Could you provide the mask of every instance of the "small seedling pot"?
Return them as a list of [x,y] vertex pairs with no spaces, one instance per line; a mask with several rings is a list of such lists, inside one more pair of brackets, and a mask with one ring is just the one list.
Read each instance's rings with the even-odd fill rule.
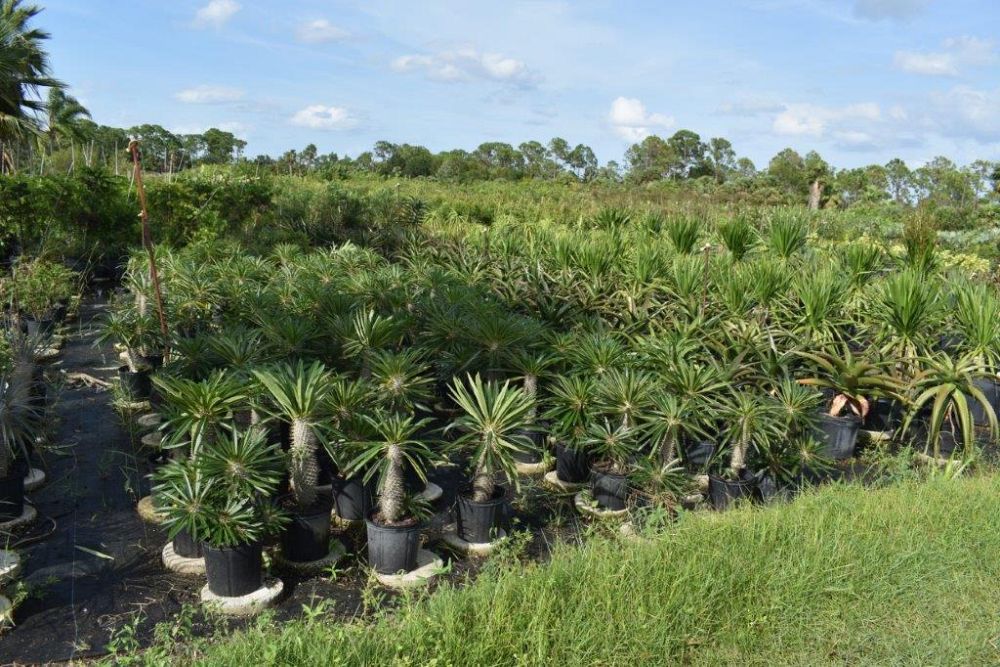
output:
[[141,370],[137,372],[131,372],[128,366],[120,366],[118,372],[122,391],[127,396],[136,400],[146,400],[150,399],[152,392],[152,383],[149,370]]
[[329,498],[316,503],[314,507],[304,511],[291,512],[291,518],[281,536],[282,555],[286,560],[299,563],[316,561],[328,556],[330,537],[330,505]]
[[182,530],[172,539],[173,550],[175,554],[184,558],[199,558],[203,557],[204,553],[203,547],[201,542],[192,538],[191,534],[186,530]]
[[592,480],[592,494],[599,507],[605,510],[616,511],[625,510],[628,493],[628,481],[627,476],[594,470]]
[[259,589],[263,582],[262,547],[260,543],[217,548],[205,543],[203,549],[209,590],[216,595],[224,597],[241,597]]
[[497,487],[493,498],[484,502],[478,502],[463,494],[459,494],[457,501],[457,521],[458,535],[467,542],[476,544],[487,543],[495,539],[499,532],[507,528],[509,515],[508,502],[505,488]]
[[709,498],[713,507],[717,510],[726,510],[734,501],[744,498],[753,498],[757,486],[756,481],[752,476],[742,478],[738,480],[731,480],[709,475]]
[[580,483],[587,481],[590,475],[590,457],[587,452],[570,448],[557,444],[555,448],[556,454],[556,470],[558,478],[563,482]]
[[334,477],[331,482],[334,506],[337,516],[343,520],[352,521],[364,520],[371,512],[374,505],[374,489],[372,484],[365,484],[361,475],[349,478]]
[[411,525],[393,526],[382,525],[371,517],[366,519],[368,543],[368,562],[378,574],[395,574],[401,572],[410,572],[417,568],[417,560],[420,544],[420,533],[422,526],[418,521]]
[[816,430],[816,436],[822,446],[823,455],[834,460],[843,460],[851,458],[854,453],[858,432],[860,428],[860,420],[856,415],[834,416],[827,414],[820,414]]
[[24,478],[27,472],[27,466],[20,460],[11,465],[6,477],[0,478],[0,522],[10,521],[18,518],[23,514],[25,497]]

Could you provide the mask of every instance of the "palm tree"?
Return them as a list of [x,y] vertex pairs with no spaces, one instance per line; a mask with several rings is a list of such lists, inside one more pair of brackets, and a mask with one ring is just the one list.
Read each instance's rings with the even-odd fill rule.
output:
[[81,120],[91,118],[90,112],[74,97],[59,88],[50,88],[46,108],[47,115],[46,132],[49,153],[53,152],[58,144],[67,139],[71,142],[84,141],[87,137],[87,131]]
[[48,54],[42,49],[41,42],[49,38],[49,33],[29,26],[30,21],[42,11],[40,7],[33,5],[23,5],[21,0],[0,0],[0,174],[13,166],[6,149],[6,144],[21,139],[24,135],[38,131],[37,114],[43,112],[44,106],[38,95],[38,88],[59,88],[63,85],[49,75]]

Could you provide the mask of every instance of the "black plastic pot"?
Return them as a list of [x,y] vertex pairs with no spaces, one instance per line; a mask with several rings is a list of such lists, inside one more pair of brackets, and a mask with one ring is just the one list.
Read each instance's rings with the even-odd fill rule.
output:
[[820,414],[815,434],[822,446],[822,455],[835,460],[843,460],[851,458],[854,453],[858,432],[860,428],[860,420],[856,415],[834,416],[825,413]]
[[421,523],[405,526],[385,526],[377,523],[370,518],[366,518],[369,563],[379,574],[392,574],[416,570],[420,539]]
[[499,531],[507,528],[509,512],[506,507],[507,501],[505,489],[497,487],[493,499],[483,502],[477,502],[460,493],[457,499],[457,525],[459,537],[471,543],[485,543],[493,541],[498,535]]
[[164,361],[164,357],[162,353],[155,354],[144,355],[141,359],[144,364],[154,371],[162,368]]
[[209,590],[214,594],[225,597],[241,597],[259,589],[263,584],[262,547],[260,543],[232,547],[217,548],[205,543],[203,549]]
[[32,318],[28,317],[24,319],[28,336],[48,336],[52,334],[55,328],[55,322],[51,319],[36,320]]
[[182,530],[173,538],[172,543],[174,553],[185,558],[201,558],[204,554],[201,542],[193,539],[189,532],[185,530]]
[[600,508],[606,510],[617,511],[625,509],[628,492],[628,481],[626,476],[594,470],[591,487],[593,496]]
[[535,431],[522,430],[517,433],[526,437],[532,442],[533,446],[527,449],[514,452],[513,457],[519,463],[533,464],[541,462],[543,457],[542,452],[542,448],[544,441],[544,435]]
[[375,491],[372,484],[364,484],[361,475],[350,478],[334,477],[331,481],[334,507],[338,517],[348,521],[359,521],[367,518],[373,508]]
[[126,396],[140,400],[148,400],[152,393],[152,384],[149,371],[143,370],[136,372],[131,372],[128,366],[120,366],[118,372],[122,390]]
[[22,515],[24,508],[24,480],[28,466],[20,462],[15,462],[10,468],[6,477],[0,478],[0,521],[7,521],[15,519]]
[[558,479],[564,482],[573,483],[582,483],[588,480],[590,473],[590,456],[586,451],[569,448],[557,444],[555,448],[556,454],[556,470]]
[[709,463],[716,450],[716,444],[708,441],[697,441],[699,442],[687,443],[684,448],[684,460],[691,469],[704,470]]
[[[988,377],[974,379],[974,384],[986,397],[995,415],[1000,415],[1000,382],[993,378]],[[976,426],[986,426],[990,423],[988,414],[980,402],[970,396],[966,396],[968,403],[970,412]]]
[[68,303],[60,302],[53,308],[53,321],[57,323],[61,323],[65,321],[66,316],[68,312]]
[[330,530],[330,507],[328,502],[319,502],[317,506],[307,511],[291,513],[291,518],[281,536],[282,555],[289,561],[302,563],[315,561],[325,557],[329,554]]
[[730,480],[711,475],[709,477],[709,498],[712,505],[716,510],[726,510],[734,501],[745,498],[753,498],[757,485],[756,479],[751,475],[745,473],[740,480]]
[[882,432],[895,431],[901,426],[904,410],[903,404],[899,400],[884,398],[877,398],[870,403],[869,410],[863,423],[864,430]]

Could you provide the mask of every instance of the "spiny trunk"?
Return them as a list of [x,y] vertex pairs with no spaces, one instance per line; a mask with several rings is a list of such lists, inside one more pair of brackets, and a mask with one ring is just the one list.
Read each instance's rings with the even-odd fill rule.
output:
[[14,448],[4,440],[4,441],[0,443],[0,477],[4,478],[8,476],[14,457]]
[[816,178],[810,185],[809,191],[808,208],[811,210],[818,210],[820,206],[822,187],[820,180]]
[[478,502],[486,502],[491,500],[495,492],[495,482],[494,475],[481,467],[476,470],[473,482],[473,501]]
[[383,518],[386,522],[393,523],[400,521],[403,517],[405,497],[405,490],[403,470],[403,456],[399,445],[390,445],[388,452],[389,464],[383,488],[380,495],[380,508]]
[[315,502],[317,497],[318,465],[316,459],[318,440],[312,426],[306,421],[299,419],[292,420],[290,453],[291,457],[289,473],[291,488],[297,504],[301,508],[311,507]]
[[130,347],[126,347],[126,355],[128,368],[133,373],[139,372],[141,365],[139,352],[137,350]]
[[527,415],[530,424],[534,425],[537,415],[537,410],[534,403],[537,395],[537,377],[528,373],[524,378],[523,383],[524,392],[532,399],[532,406]]
[[674,460],[676,447],[676,439],[670,435],[665,435],[660,444],[661,461],[664,463],[669,463]]
[[140,291],[136,295],[136,304],[137,310],[140,315],[144,317],[147,315],[148,307],[148,300],[144,292]]
[[738,478],[740,473],[745,467],[745,462],[747,450],[749,446],[749,441],[745,438],[741,438],[734,446],[730,461],[730,472],[734,478]]

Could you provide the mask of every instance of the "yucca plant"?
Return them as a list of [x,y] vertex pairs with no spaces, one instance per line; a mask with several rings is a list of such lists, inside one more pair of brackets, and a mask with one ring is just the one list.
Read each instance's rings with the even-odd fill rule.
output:
[[672,217],[665,226],[665,232],[671,244],[676,252],[682,254],[690,254],[694,252],[701,234],[701,223],[697,218],[686,216]]
[[964,451],[968,456],[973,452],[976,432],[974,419],[969,406],[974,400],[986,415],[991,438],[996,439],[998,432],[998,421],[992,405],[975,380],[984,377],[985,369],[980,360],[971,355],[954,358],[944,353],[919,358],[920,370],[913,378],[909,390],[913,397],[910,409],[903,423],[903,430],[908,431],[920,413],[929,407],[930,413],[927,424],[927,446],[934,454],[935,458],[940,458],[940,435],[946,421],[951,422],[961,434]]
[[755,228],[741,216],[737,216],[720,224],[718,228],[718,232],[720,239],[730,254],[734,261],[740,262],[749,254],[760,241],[759,236]]
[[498,475],[503,475],[517,490],[518,482],[515,454],[530,448],[533,444],[525,433],[535,425],[529,422],[535,403],[519,388],[509,383],[484,382],[478,375],[466,377],[465,383],[456,377],[451,386],[451,396],[464,412],[447,427],[447,431],[458,431],[461,435],[455,442],[455,447],[470,451],[472,470],[472,499],[476,502],[486,502],[494,499]]
[[270,404],[262,407],[274,418],[284,419],[290,422],[289,474],[291,490],[296,504],[301,511],[314,507],[317,501],[317,487],[319,471],[317,456],[322,437],[320,425],[328,413],[328,402],[333,378],[324,365],[316,361],[307,365],[300,359],[295,365],[286,363],[267,369],[254,370],[254,375],[266,391]]

